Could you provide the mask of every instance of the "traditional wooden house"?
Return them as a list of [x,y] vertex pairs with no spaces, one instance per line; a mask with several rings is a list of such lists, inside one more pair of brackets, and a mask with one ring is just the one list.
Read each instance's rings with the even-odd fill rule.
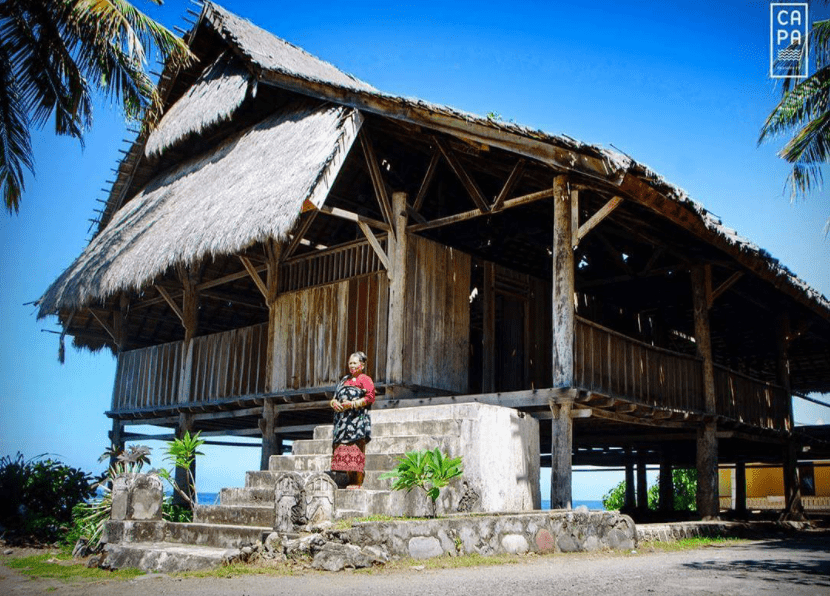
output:
[[437,105],[383,93],[214,4],[207,2],[186,40],[199,60],[184,71],[163,73],[164,114],[153,133],[139,137],[122,160],[95,237],[40,300],[40,316],[55,315],[77,347],[112,350],[118,359],[110,416],[114,443],[139,437],[124,430],[136,423],[216,435],[262,436],[262,465],[289,440],[309,436],[314,425],[331,419],[324,393],[332,390],[351,351],[363,349],[382,394],[376,408],[476,401],[515,407],[541,419],[541,458],[553,468],[552,507],[570,505],[572,464],[628,465],[633,487],[634,463],[639,462],[643,487],[646,463],[699,468],[701,513],[717,514],[717,462],[782,461],[788,466],[788,495],[796,496],[795,461],[806,439],[793,431],[791,395],[830,391],[830,303],[762,250],[725,227],[705,209],[643,165],[614,151]]

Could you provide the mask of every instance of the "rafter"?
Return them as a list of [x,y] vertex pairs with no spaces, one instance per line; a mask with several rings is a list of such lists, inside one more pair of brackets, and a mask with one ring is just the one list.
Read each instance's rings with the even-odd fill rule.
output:
[[239,255],[239,258],[246,270],[265,299],[268,300],[268,289],[254,266],[248,258],[243,255]]
[[526,164],[526,160],[522,159],[519,159],[512,170],[501,190],[499,194],[494,201],[491,207],[491,211],[495,212],[501,210],[507,197],[512,193],[516,185],[523,174]]
[[744,274],[741,270],[734,273],[719,286],[711,292],[709,299],[709,305],[710,309],[715,300],[739,280]]
[[324,206],[319,211],[330,215],[336,217],[357,223],[364,223],[387,232],[391,232],[392,230],[391,226],[383,222],[335,207],[330,207]]
[[617,208],[623,201],[622,197],[616,196],[611,199],[601,208],[587,221],[583,225],[579,226],[576,235],[575,246],[594,228]]
[[359,136],[365,159],[367,163],[376,198],[378,202],[385,222],[390,226],[393,220],[390,199],[381,172],[371,140],[366,132],[362,129],[359,134]]
[[181,321],[184,322],[184,316],[183,312],[181,308],[174,300],[167,290],[163,286],[159,285],[153,286],[156,288],[162,298],[170,307]]
[[420,211],[428,189],[436,170],[441,157],[441,151],[437,148],[433,153],[429,164],[415,200],[412,206],[412,208],[416,213]]
[[387,272],[389,271],[389,259],[382,247],[379,241],[367,224],[360,221],[357,222],[364,235],[382,263]]
[[439,148],[442,154],[465,188],[470,197],[482,213],[489,212],[490,208],[482,192],[458,159],[452,149],[441,140],[434,136],[434,141]]
[[112,339],[115,343],[116,340],[116,335],[112,327],[105,322],[103,315],[99,316],[94,309],[89,309],[89,311],[92,316],[103,328]]
[[297,229],[291,242],[286,248],[281,257],[281,260],[287,258],[292,255],[303,239],[310,228],[318,212],[317,210],[312,210],[306,217],[298,229]]

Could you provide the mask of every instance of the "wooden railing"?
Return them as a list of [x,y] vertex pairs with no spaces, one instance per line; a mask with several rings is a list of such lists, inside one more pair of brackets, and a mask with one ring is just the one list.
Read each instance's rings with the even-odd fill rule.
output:
[[124,352],[119,355],[111,409],[118,412],[140,409],[151,409],[185,403],[200,403],[216,401],[226,397],[251,395],[264,392],[266,383],[267,323],[195,338],[188,353],[184,353],[183,342],[175,342]]
[[[383,266],[376,252],[366,240],[358,240],[350,243],[312,253],[286,259],[280,266],[279,281],[279,292],[283,293],[320,285],[329,284],[382,270]],[[386,235],[381,235],[378,240],[382,248],[386,250]]]
[[617,396],[653,406],[686,411],[703,411],[702,359],[649,345],[579,317],[576,322],[574,353],[575,383],[579,388],[611,396]]
[[783,429],[789,414],[789,398],[784,388],[761,381],[721,366],[715,364],[714,369],[715,387],[717,399],[716,410],[718,414],[756,426],[767,428]]

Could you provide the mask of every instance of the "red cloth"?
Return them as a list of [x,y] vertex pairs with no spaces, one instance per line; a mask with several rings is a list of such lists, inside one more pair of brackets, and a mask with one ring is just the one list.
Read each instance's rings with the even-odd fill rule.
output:
[[351,445],[339,445],[334,449],[331,462],[331,469],[334,471],[346,471],[363,472],[365,465],[365,455],[355,443]]
[[364,398],[367,406],[372,405],[375,401],[375,388],[372,380],[367,374],[360,373],[357,377],[351,378],[345,381],[344,384],[358,387],[366,391]]

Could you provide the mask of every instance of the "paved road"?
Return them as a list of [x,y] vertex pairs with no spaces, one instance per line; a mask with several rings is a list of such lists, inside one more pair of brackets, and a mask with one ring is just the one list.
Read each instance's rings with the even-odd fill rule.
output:
[[771,594],[830,596],[830,533],[816,533],[794,538],[760,541],[733,546],[715,546],[686,551],[627,554],[586,554],[531,558],[520,564],[441,570],[384,571],[372,574],[345,572],[335,574],[311,573],[288,577],[250,576],[223,579],[197,578],[144,577],[126,582],[102,582],[90,585],[74,585],[34,582],[16,576],[4,568],[0,591],[4,595],[42,593],[55,584],[59,587],[53,593],[62,595],[143,596],[162,594],[189,596],[226,595],[264,596],[314,594],[338,596],[482,596],[493,595],[550,596],[559,594],[617,596],[628,594],[656,596],[685,595],[728,595],[755,596]]

